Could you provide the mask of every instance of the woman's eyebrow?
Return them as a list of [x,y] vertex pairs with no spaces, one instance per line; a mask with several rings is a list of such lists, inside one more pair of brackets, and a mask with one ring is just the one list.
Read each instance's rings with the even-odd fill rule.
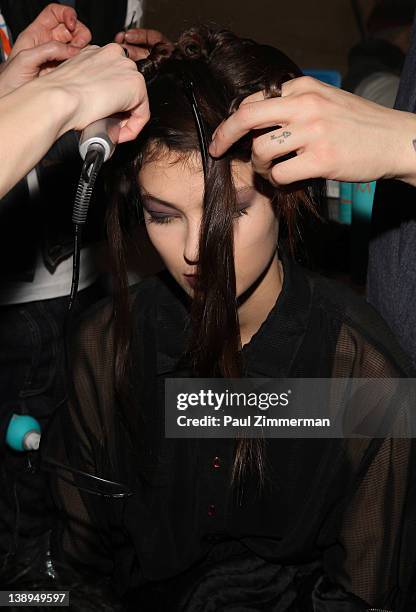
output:
[[255,191],[256,191],[254,187],[249,185],[239,188],[236,189],[236,194],[238,199],[241,200],[246,197],[254,195]]
[[[141,200],[145,201],[177,210],[179,210],[177,206],[172,203],[157,197],[151,194],[146,192],[141,192]],[[236,195],[240,201],[246,196],[254,194],[255,190],[254,186],[246,186],[236,189]]]
[[141,199],[144,201],[148,201],[151,203],[157,204],[177,210],[180,210],[172,203],[164,200],[152,195],[148,193],[141,193]]

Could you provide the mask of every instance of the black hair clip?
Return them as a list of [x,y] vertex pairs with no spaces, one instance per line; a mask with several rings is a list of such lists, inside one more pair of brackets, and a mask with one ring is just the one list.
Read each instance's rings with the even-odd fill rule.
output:
[[206,179],[208,172],[208,161],[209,159],[207,138],[204,124],[201,113],[200,113],[195,95],[193,82],[191,77],[184,73],[182,75],[182,84],[187,97],[191,105],[194,118],[197,130],[200,148],[205,179]]
[[[78,489],[87,493],[110,498],[124,498],[132,496],[133,492],[131,491],[123,484],[102,478],[63,464],[51,458],[43,458],[41,462],[41,467],[43,470],[53,472],[61,479]],[[65,473],[76,475],[86,479],[90,482],[91,486],[82,486],[65,475]]]

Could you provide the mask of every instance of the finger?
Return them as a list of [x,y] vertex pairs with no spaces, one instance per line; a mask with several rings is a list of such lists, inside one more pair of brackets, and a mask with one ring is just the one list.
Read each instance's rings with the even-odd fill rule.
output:
[[264,101],[262,100],[266,99],[266,94],[264,90],[261,90],[250,95],[243,100],[240,104],[240,106],[242,105],[249,104],[253,102]]
[[332,86],[326,84],[312,77],[308,76],[301,76],[287,81],[282,84],[282,96],[289,96],[296,95],[309,92],[312,93],[318,93],[325,95]]
[[136,62],[142,59],[144,59],[148,57],[150,53],[150,50],[146,48],[138,46],[133,45],[123,44],[122,47],[126,49],[127,49],[129,55],[128,55],[130,59]]
[[148,100],[146,99],[140,106],[133,110],[126,122],[121,128],[119,136],[119,143],[127,142],[135,139],[149,120],[150,116]]
[[50,62],[62,62],[79,53],[79,49],[57,41],[52,41],[29,50],[25,50],[19,53],[16,59],[22,62],[26,69],[34,70],[32,72],[37,72],[40,70],[41,66]]
[[265,100],[254,102],[240,106],[238,110],[218,126],[209,150],[212,156],[217,157],[222,155],[236,142],[246,134],[252,130],[285,125],[291,120],[293,113],[293,105],[290,100],[286,100],[282,98],[270,98]]
[[47,6],[38,16],[30,27],[39,25],[51,32],[61,24],[70,32],[70,37],[68,41],[62,40],[59,38],[54,38],[62,42],[70,42],[75,46],[82,48],[89,43],[92,37],[90,30],[84,24],[78,20],[76,11],[71,7],[55,3]]
[[[291,86],[288,84],[300,79],[292,79],[283,83],[281,87],[281,97],[291,95],[294,93],[300,93],[308,89],[308,83],[309,77],[303,77],[308,80],[303,82],[303,84],[295,86]],[[246,97],[240,104],[239,106],[268,99],[268,97],[265,90],[261,90]],[[316,81],[315,79],[311,79],[312,81]]]
[[287,185],[295,182],[321,177],[320,167],[316,158],[312,153],[306,152],[290,159],[274,165],[271,169],[269,179],[274,185]]
[[52,30],[52,39],[56,41],[58,41],[64,43],[70,42],[72,39],[72,34],[65,25],[65,24],[62,23],[58,25]]
[[117,33],[114,39],[114,43],[115,42],[119,44],[123,43],[125,39],[125,32],[123,31]]
[[[306,76],[302,76],[284,82],[281,87],[281,97],[283,97],[308,92],[314,92],[318,91],[323,93],[325,90],[320,86],[324,84],[312,77]],[[268,98],[267,97],[265,90],[261,90],[250,95],[243,100],[240,105],[251,104],[249,103],[261,101]]]
[[56,3],[52,3],[45,7],[31,25],[38,24],[51,31],[62,22],[71,32],[75,28],[77,20],[77,14],[74,8]]
[[265,177],[268,175],[273,161],[289,154],[300,150],[304,145],[303,139],[299,136],[300,130],[295,135],[290,124],[282,129],[274,130],[253,139],[252,152],[252,164],[255,172]]
[[161,32],[155,30],[137,28],[129,30],[125,33],[125,41],[130,44],[141,45],[151,47],[155,45],[160,42],[166,42],[167,40]]
[[75,29],[72,33],[72,39],[71,44],[80,48],[82,48],[89,44],[92,38],[92,34],[88,27],[84,25],[81,21],[77,20]]

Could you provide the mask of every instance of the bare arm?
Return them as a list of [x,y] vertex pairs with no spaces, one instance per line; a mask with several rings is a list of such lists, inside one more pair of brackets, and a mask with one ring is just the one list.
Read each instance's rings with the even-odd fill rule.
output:
[[125,117],[121,122],[119,143],[135,138],[149,118],[149,112],[146,89],[143,77],[138,73],[134,62],[128,59],[119,45],[112,43],[103,48],[87,47],[76,56],[65,62],[48,74],[31,81],[0,99],[0,131],[2,142],[1,153],[0,198],[32,169],[61,135],[70,129],[81,130],[95,120],[121,112]]

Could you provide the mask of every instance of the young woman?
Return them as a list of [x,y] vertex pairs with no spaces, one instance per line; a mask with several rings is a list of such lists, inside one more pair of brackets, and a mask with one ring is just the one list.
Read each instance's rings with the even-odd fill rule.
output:
[[[63,512],[62,529],[55,536],[54,555],[83,573],[109,580],[129,608],[140,610],[325,612],[358,611],[374,606],[389,610],[410,610],[413,566],[412,499],[408,485],[411,474],[411,441],[398,438],[330,439],[173,439],[164,436],[164,379],[177,377],[330,378],[377,378],[388,399],[391,380],[413,375],[409,363],[380,318],[369,306],[341,287],[305,272],[283,246],[282,231],[293,241],[298,212],[313,211],[314,184],[303,184],[289,190],[276,188],[253,172],[250,158],[265,142],[263,131],[249,133],[219,160],[206,159],[203,143],[249,94],[263,90],[265,96],[278,96],[283,82],[300,75],[298,68],[280,51],[237,37],[229,32],[200,28],[185,32],[173,50],[158,46],[140,67],[148,83],[151,119],[123,160],[117,201],[109,216],[109,232],[121,291],[113,304],[101,304],[83,320],[74,346],[72,367],[73,393],[68,408],[57,413],[44,446],[45,455],[73,469],[52,477],[53,494]],[[122,234],[136,205],[143,213],[149,236],[168,270],[126,291]],[[94,494],[94,477],[124,484],[132,494],[120,499]],[[269,140],[289,138],[283,128],[268,126]],[[381,398],[375,395],[363,402],[362,410],[370,414]],[[95,481],[109,490],[111,482]]]

